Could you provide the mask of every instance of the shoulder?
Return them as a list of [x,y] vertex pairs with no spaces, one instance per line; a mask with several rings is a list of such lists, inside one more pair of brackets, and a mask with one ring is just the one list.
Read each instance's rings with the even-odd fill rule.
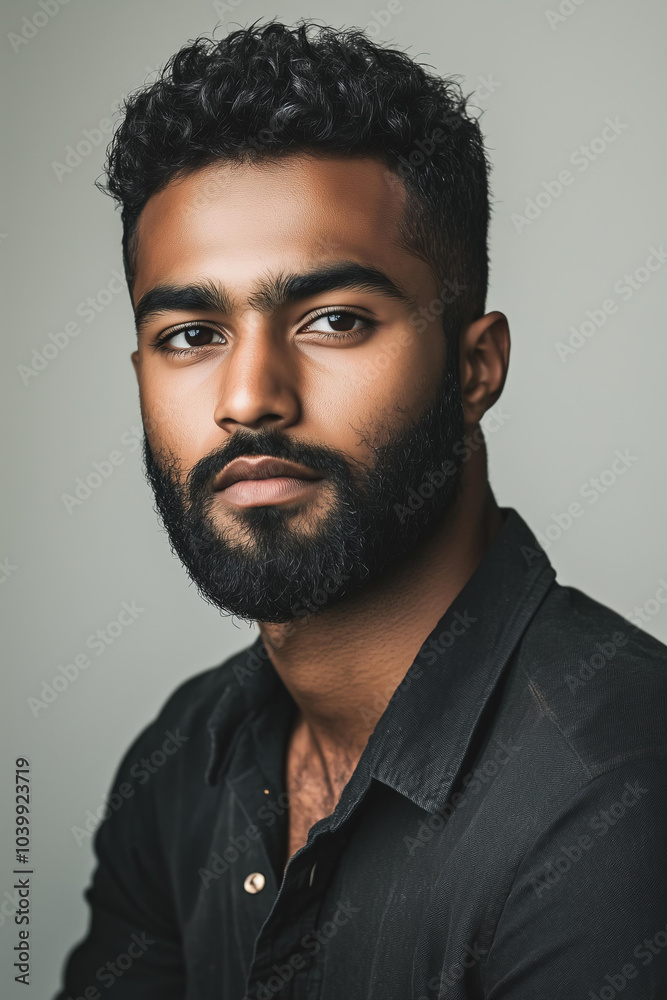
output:
[[198,724],[213,711],[220,698],[226,695],[229,703],[242,708],[251,708],[256,693],[266,682],[264,674],[273,673],[268,651],[258,636],[251,644],[233,653],[220,664],[202,671],[186,679],[166,699],[155,721],[160,723],[179,720],[183,723]]
[[232,655],[221,663],[192,675],[180,684],[167,696],[154,720],[153,725],[179,723],[189,728],[198,728],[211,714],[216,704],[225,692],[238,685],[237,675],[235,669],[248,653],[250,647]]
[[[263,645],[256,640],[249,646],[231,655],[220,664],[199,672],[185,680],[168,696],[155,716],[139,733],[126,752],[118,770],[117,781],[129,774],[135,777],[143,772],[145,758],[159,767],[150,784],[158,788],[166,781],[174,780],[178,774],[192,774],[194,769],[205,773],[212,751],[212,731],[216,732],[218,739],[232,737],[237,728],[253,709],[253,690],[263,680],[261,668],[266,668],[268,664]],[[166,756],[169,766],[161,766]]]
[[[664,930],[663,906],[667,887],[667,866],[661,863],[667,849],[667,647],[613,611],[574,588],[553,584],[524,634],[508,674],[502,716],[503,735],[516,741],[516,751],[488,793],[497,806],[492,819],[504,822],[504,861],[495,894],[488,892],[491,935],[482,971],[488,991],[501,982],[508,995],[570,997],[581,993],[583,968],[588,982],[598,990],[625,961],[647,964],[651,953],[642,950],[642,940]],[[661,964],[652,960],[653,981],[645,975],[641,996],[667,996],[667,948]]]
[[622,763],[643,758],[664,759],[667,754],[667,647],[610,609],[574,588],[554,584],[524,636],[518,654],[518,668],[541,709],[579,758],[591,777]]

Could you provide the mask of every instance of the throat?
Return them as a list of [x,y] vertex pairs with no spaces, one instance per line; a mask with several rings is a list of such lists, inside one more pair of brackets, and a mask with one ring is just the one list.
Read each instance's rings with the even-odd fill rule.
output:
[[306,844],[311,827],[320,820],[332,814],[348,781],[356,767],[361,753],[352,755],[345,752],[324,755],[304,722],[298,721],[290,737],[285,760],[285,787],[288,795],[287,826],[287,855],[285,865],[299,849]]

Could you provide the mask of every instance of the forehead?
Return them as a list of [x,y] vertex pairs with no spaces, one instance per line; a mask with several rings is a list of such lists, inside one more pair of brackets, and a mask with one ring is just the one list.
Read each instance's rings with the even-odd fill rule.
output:
[[243,286],[250,276],[298,268],[305,264],[339,258],[373,263],[395,272],[424,266],[399,246],[399,225],[405,208],[406,192],[402,182],[384,164],[370,157],[318,157],[301,155],[243,165],[219,162],[178,177],[148,200],[139,219],[136,234],[135,281],[133,291],[134,302],[149,288],[166,281],[177,283],[197,277],[224,273],[226,283]]

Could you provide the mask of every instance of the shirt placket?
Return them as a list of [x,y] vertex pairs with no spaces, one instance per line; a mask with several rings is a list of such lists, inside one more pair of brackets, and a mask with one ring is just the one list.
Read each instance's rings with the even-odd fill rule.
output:
[[246,997],[250,1000],[314,1000],[321,996],[322,949],[318,947],[316,955],[312,953],[311,946],[317,939],[318,925],[326,918],[327,902],[327,889],[344,847],[346,839],[343,831],[331,832],[328,827],[328,818],[317,824],[320,830],[290,859],[272,909],[256,940],[252,964],[247,981]]

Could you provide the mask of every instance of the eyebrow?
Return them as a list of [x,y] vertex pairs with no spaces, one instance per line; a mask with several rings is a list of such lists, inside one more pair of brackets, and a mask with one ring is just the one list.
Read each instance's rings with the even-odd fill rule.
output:
[[[248,299],[249,304],[263,313],[269,313],[282,305],[291,304],[328,291],[348,289],[378,293],[402,302],[411,307],[415,305],[415,298],[384,272],[374,267],[351,261],[345,261],[301,273],[292,273],[269,276],[259,281]],[[167,284],[156,286],[143,294],[135,307],[135,323],[138,333],[154,317],[172,311],[214,311],[229,315],[235,308],[235,298],[218,282],[211,278],[182,286]]]

